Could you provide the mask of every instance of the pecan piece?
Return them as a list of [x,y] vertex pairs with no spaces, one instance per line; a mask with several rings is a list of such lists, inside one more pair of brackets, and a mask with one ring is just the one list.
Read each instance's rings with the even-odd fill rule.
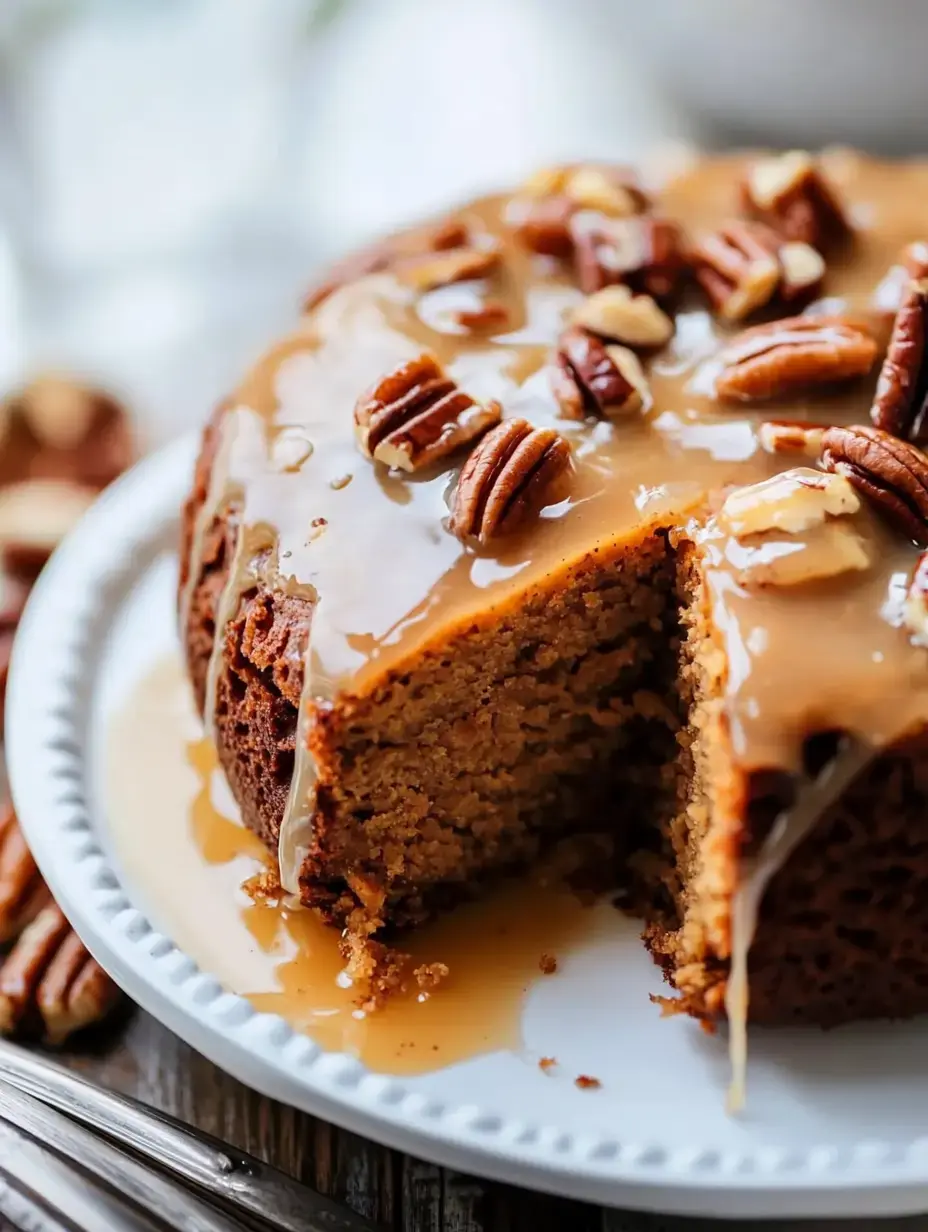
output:
[[871,419],[875,426],[902,439],[917,440],[923,435],[928,404],[928,352],[925,339],[928,334],[928,278],[909,281],[895,318],[888,349],[883,363],[871,411]]
[[524,202],[515,201],[509,212],[517,236],[527,248],[538,254],[559,258],[568,258],[573,250],[573,238],[570,228],[570,221],[576,207],[565,195],[532,198]]
[[877,510],[915,542],[928,547],[928,457],[913,445],[875,427],[855,425],[850,427],[832,426],[827,429],[823,438],[821,465],[826,470],[842,475],[874,504]]
[[817,459],[820,455],[825,426],[808,421],[773,420],[760,423],[757,432],[759,443],[766,452],[774,454],[798,454]]
[[0,1034],[42,1033],[47,1042],[58,1045],[78,1030],[101,1021],[116,1004],[120,996],[118,989],[89,955],[56,904],[50,902],[24,931],[0,967]]
[[454,248],[412,257],[397,262],[395,268],[398,277],[423,292],[459,282],[483,278],[493,273],[500,263],[501,253],[497,247],[480,248]]
[[550,370],[552,387],[563,418],[582,419],[589,415],[612,416],[634,413],[650,402],[650,390],[639,360],[633,351],[621,346],[607,346],[598,338],[581,329],[571,327],[564,331],[560,338],[554,364]]
[[23,578],[34,579],[55,549],[91,505],[96,494],[93,488],[64,480],[50,480],[34,479],[12,484],[0,491],[0,555],[5,566],[14,574]]
[[505,304],[495,301],[486,301],[478,307],[473,309],[460,309],[455,315],[456,322],[464,329],[470,332],[491,332],[503,329],[509,322],[509,311]]
[[454,495],[449,526],[452,532],[463,541],[474,539],[483,544],[509,533],[544,506],[564,498],[572,465],[569,443],[553,429],[536,429],[524,419],[512,419],[503,422],[486,435],[464,464]]
[[706,293],[714,309],[724,321],[739,321],[775,299],[788,306],[794,306],[815,296],[820,288],[825,272],[825,264],[820,254],[808,244],[794,241],[785,242],[776,232],[762,223],[736,221],[725,224],[716,232],[707,236],[693,249],[690,258],[694,276]]
[[903,621],[912,635],[912,641],[918,645],[928,647],[928,552],[923,552],[919,558],[909,583],[903,607]]
[[740,187],[743,206],[747,211],[773,226],[788,240],[801,241],[823,250],[829,243],[848,235],[851,227],[840,200],[811,155],[803,151],[792,151],[755,162]]
[[571,316],[574,324],[599,336],[636,348],[654,348],[664,346],[673,335],[673,322],[650,295],[634,295],[626,285],[613,285],[594,293],[581,303]]
[[780,281],[780,268],[776,255],[777,241],[769,229],[758,223],[732,222],[702,239],[692,251],[691,262],[695,278],[703,288],[716,312],[726,321],[738,321],[769,302],[773,297]]
[[35,916],[49,896],[20,829],[13,807],[8,803],[0,816],[0,945],[5,944],[17,936]]
[[805,387],[842,381],[865,375],[872,367],[877,355],[877,343],[860,325],[840,316],[786,318],[744,331],[721,354],[722,367],[716,379],[716,395],[724,401],[750,402],[792,395]]
[[426,353],[403,363],[376,383],[356,404],[354,415],[356,434],[362,453],[391,467],[414,471],[434,463],[474,440],[501,419],[501,407],[496,401],[481,405],[458,387],[432,355]]
[[623,283],[636,292],[649,294],[658,299],[667,299],[677,290],[685,267],[681,230],[670,220],[652,216],[610,219],[592,211],[582,211],[571,219],[570,228],[574,246],[575,268],[581,290],[589,295],[611,284]]

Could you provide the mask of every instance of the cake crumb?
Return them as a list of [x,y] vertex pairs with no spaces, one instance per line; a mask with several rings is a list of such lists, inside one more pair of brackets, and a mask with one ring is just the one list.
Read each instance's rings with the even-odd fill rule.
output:
[[549,975],[554,974],[557,970],[557,960],[555,956],[547,953],[542,953],[539,960],[539,969],[545,975]]
[[427,991],[433,991],[449,977],[450,969],[445,963],[435,962],[417,967],[413,973],[420,989]]
[[586,1075],[580,1075],[575,1078],[575,1086],[580,1089],[600,1089],[602,1085],[601,1081],[594,1077]]
[[344,934],[340,947],[346,963],[346,972],[358,991],[358,1008],[367,1013],[380,1009],[394,993],[403,991],[406,986],[405,977],[410,960],[409,955],[366,937],[360,937]]
[[542,1057],[538,1063],[539,1068],[545,1073],[548,1073],[557,1066],[557,1060],[553,1057]]
[[242,889],[255,904],[277,905],[282,894],[282,888],[277,870],[267,869],[246,879],[242,884]]

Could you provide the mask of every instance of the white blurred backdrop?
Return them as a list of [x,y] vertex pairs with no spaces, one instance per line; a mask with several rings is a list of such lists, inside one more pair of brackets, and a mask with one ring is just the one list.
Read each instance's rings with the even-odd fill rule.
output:
[[0,389],[49,366],[99,380],[131,399],[150,444],[198,423],[262,345],[291,320],[317,263],[377,231],[557,157],[635,155],[658,139],[686,135],[680,119],[649,87],[601,0],[301,0],[5,0],[0,8]]

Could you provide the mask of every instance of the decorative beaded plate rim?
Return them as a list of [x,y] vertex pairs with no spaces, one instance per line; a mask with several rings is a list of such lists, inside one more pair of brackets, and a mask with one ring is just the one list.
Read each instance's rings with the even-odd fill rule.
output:
[[[196,451],[196,441],[185,437],[143,461],[104,494],[48,566],[34,590],[17,638],[8,691],[6,730],[11,785],[22,825],[48,884],[89,949],[133,999],[220,1067],[263,1093],[400,1149],[458,1169],[606,1204],[703,1215],[756,1216],[900,1214],[928,1210],[928,1117],[924,1134],[891,1141],[862,1136],[859,1141],[793,1149],[751,1140],[732,1150],[707,1149],[698,1142],[699,1117],[694,1114],[694,1143],[688,1147],[625,1139],[592,1129],[582,1134],[520,1116],[518,1108],[486,1107],[426,1096],[402,1079],[376,1074],[348,1055],[328,1053],[276,1016],[257,1012],[244,998],[231,994],[154,926],[131,900],[101,839],[101,812],[88,771],[96,671],[118,601],[172,543]],[[685,1094],[681,1093],[680,1116],[686,1116]]]

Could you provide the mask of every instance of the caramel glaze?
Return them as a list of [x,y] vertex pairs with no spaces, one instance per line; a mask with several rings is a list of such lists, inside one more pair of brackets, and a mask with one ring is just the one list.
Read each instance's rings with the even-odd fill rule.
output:
[[[192,550],[191,584],[196,581],[202,534],[217,511],[236,505],[240,535],[271,549],[260,560],[261,580],[316,601],[305,667],[294,783],[281,834],[281,875],[292,891],[313,822],[313,771],[305,740],[315,711],[340,693],[363,694],[407,657],[475,614],[510,602],[592,550],[636,538],[650,525],[683,525],[714,489],[749,483],[796,464],[795,457],[770,455],[759,448],[755,428],[764,418],[866,423],[876,377],[853,383],[834,393],[740,408],[716,403],[712,383],[725,335],[698,300],[680,307],[673,341],[648,363],[653,404],[633,420],[569,422],[559,418],[545,369],[566,316],[582,298],[565,263],[526,252],[507,222],[508,197],[481,200],[458,213],[476,244],[499,243],[503,260],[493,276],[422,292],[393,272],[369,275],[332,293],[254,370],[227,406],[211,491]],[[800,765],[802,737],[812,728],[846,728],[866,746],[880,748],[928,713],[926,651],[912,647],[898,621],[900,588],[914,561],[914,550],[863,508],[856,520],[877,546],[874,568],[817,585],[748,593],[735,580],[737,546],[710,527],[703,535],[714,613],[729,658],[728,699],[735,759],[744,768]],[[569,498],[547,509],[533,526],[488,552],[464,548],[444,527],[456,467],[407,478],[363,459],[353,439],[352,411],[358,395],[399,361],[431,350],[472,397],[499,399],[506,414],[557,427],[572,443],[577,472]],[[852,246],[829,262],[824,299],[808,311],[848,312],[866,319],[885,340],[901,275],[898,263],[903,245],[928,236],[928,165],[884,164],[838,150],[825,159],[857,230]],[[650,185],[660,211],[694,234],[735,214],[735,186],[747,157],[730,156],[697,161]],[[478,309],[488,298],[505,306],[509,322],[493,336],[469,333],[457,323],[458,311]],[[221,606],[223,616],[235,611],[242,588],[256,577],[250,551],[239,550]]]
[[[354,1054],[376,1071],[395,1074],[424,1073],[489,1051],[521,1048],[521,1013],[525,993],[540,976],[539,963],[542,953],[563,957],[595,928],[597,914],[556,884],[522,881],[447,916],[410,937],[407,986],[374,1015],[359,1009],[359,994],[345,972],[337,934],[312,913],[248,897],[242,883],[265,868],[269,857],[262,843],[239,823],[211,740],[203,735],[178,658],[159,663],[136,687],[111,726],[108,744],[106,795],[114,852],[158,926],[229,990],[246,997],[257,1010],[277,1014],[328,1050]],[[411,973],[415,967],[438,961],[449,967],[448,977],[434,992],[421,989]]]

